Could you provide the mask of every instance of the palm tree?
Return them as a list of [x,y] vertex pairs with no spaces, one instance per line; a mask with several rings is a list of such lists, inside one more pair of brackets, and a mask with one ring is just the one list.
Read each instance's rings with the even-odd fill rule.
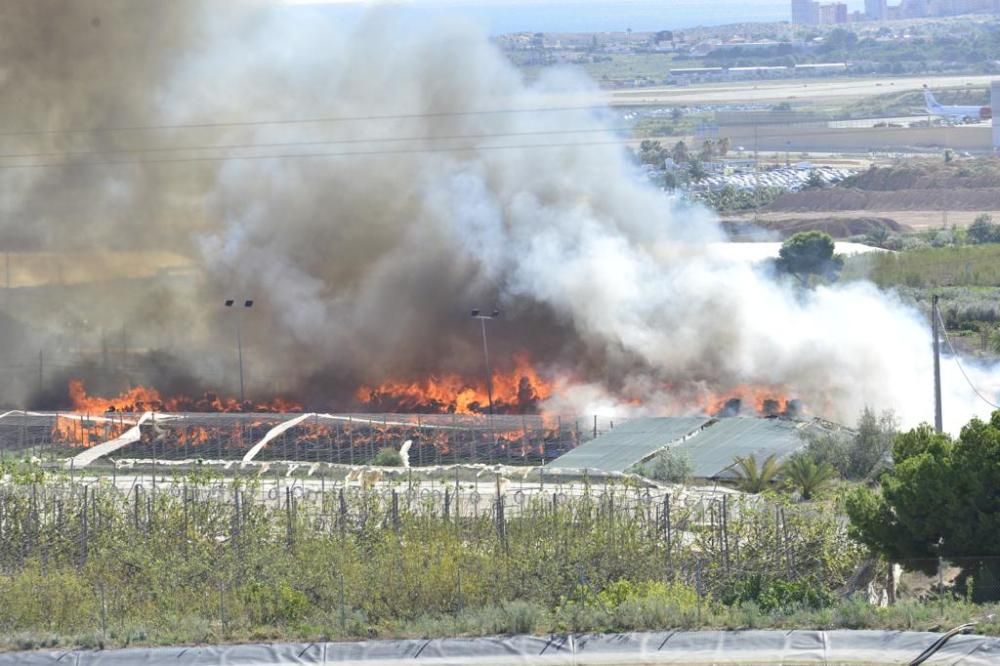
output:
[[734,458],[738,478],[737,487],[744,492],[756,494],[763,492],[771,485],[781,470],[781,466],[777,460],[776,455],[772,454],[765,459],[759,467],[755,455]]
[[711,161],[715,154],[716,149],[715,142],[711,139],[707,139],[703,141],[700,156],[701,161]]
[[828,463],[817,464],[813,459],[804,455],[799,455],[792,458],[783,466],[782,471],[788,485],[799,491],[802,500],[809,500],[821,491],[837,474],[836,470]]

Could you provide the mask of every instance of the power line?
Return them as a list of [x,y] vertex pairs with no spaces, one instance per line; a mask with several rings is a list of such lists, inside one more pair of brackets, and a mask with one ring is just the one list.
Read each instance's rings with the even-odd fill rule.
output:
[[248,127],[273,125],[321,124],[365,121],[394,120],[506,114],[608,110],[608,105],[585,105],[579,106],[516,108],[449,111],[399,114],[379,114],[352,116],[335,116],[293,119],[283,119],[195,123],[137,125],[102,128],[57,129],[45,130],[14,130],[0,131],[0,136],[29,136],[71,134],[94,134],[139,131],[154,131],[192,129],[212,129],[234,127]]
[[983,402],[995,409],[1000,409],[1000,405],[997,405],[981,393],[979,389],[974,384],[966,372],[963,366],[948,334],[938,311],[937,316],[940,325],[940,329],[947,344],[952,353],[953,358],[961,373],[972,390]]
[[73,162],[56,162],[25,164],[8,164],[0,165],[0,170],[50,168],[72,168],[98,166],[110,166],[235,161],[285,159],[344,157],[459,152],[474,152],[498,150],[579,147],[616,146],[626,146],[634,141],[625,140],[608,141],[546,143],[491,146],[479,146],[402,149],[366,151],[353,151],[302,153],[285,153],[261,155],[220,156],[204,157],[168,158],[144,160],[116,160]]
[[228,150],[338,145],[376,143],[389,143],[478,139],[507,138],[511,137],[626,132],[629,128],[602,128],[593,128],[471,134],[430,136],[390,137],[339,139],[306,141],[179,146],[168,146],[110,150],[106,151],[59,151],[35,153],[0,153],[0,159],[63,157],[78,157],[98,155],[104,156],[149,153],[202,151],[207,150]]

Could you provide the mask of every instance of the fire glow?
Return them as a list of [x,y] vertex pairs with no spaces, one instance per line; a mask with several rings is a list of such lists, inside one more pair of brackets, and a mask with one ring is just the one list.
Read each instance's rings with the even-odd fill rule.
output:
[[[410,381],[388,381],[374,387],[360,386],[355,393],[356,400],[371,411],[379,411],[409,413],[434,413],[483,414],[489,411],[489,396],[485,381],[472,382],[456,374],[449,374]],[[537,414],[541,412],[542,403],[553,395],[553,382],[542,378],[525,356],[517,356],[514,369],[508,372],[494,373],[492,378],[493,408],[496,413],[511,414]]]
[[157,389],[140,386],[134,387],[114,397],[108,398],[89,395],[81,379],[73,379],[69,381],[68,394],[74,411],[78,413],[97,414],[112,412],[123,412],[128,413],[149,411],[206,413],[223,412],[249,412],[272,413],[299,412],[303,409],[298,403],[279,397],[268,401],[255,403],[250,401],[241,402],[236,398],[220,396],[207,391],[200,397],[179,396],[164,398]]

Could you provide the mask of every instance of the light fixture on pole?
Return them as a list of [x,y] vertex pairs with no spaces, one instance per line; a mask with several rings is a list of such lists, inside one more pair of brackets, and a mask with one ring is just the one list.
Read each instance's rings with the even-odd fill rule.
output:
[[480,320],[481,325],[486,375],[490,430],[495,446],[496,442],[496,437],[493,422],[494,410],[492,392],[492,376],[489,359],[486,328],[486,321],[499,318],[501,315],[500,310],[494,309],[488,313],[484,312],[479,309],[472,309],[471,314],[472,318]]
[[[237,314],[236,323],[236,334],[238,357],[240,388],[240,404],[245,404],[245,391],[241,330],[242,310]],[[251,299],[243,301],[243,309],[251,309],[255,301]],[[225,307],[230,308],[235,307],[235,299],[226,299],[224,302]]]

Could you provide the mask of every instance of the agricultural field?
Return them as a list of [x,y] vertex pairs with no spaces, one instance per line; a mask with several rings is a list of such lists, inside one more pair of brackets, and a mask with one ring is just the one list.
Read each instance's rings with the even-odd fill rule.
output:
[[[412,495],[404,485],[385,493],[341,486],[303,496],[286,488],[277,502],[257,502],[261,481],[252,477],[224,479],[193,475],[161,484],[122,488],[55,475],[25,464],[7,462],[0,492],[0,596],[0,646],[8,648],[192,643],[249,640],[461,635],[686,627],[922,627],[941,612],[957,616],[971,611],[964,602],[954,601],[941,609],[902,604],[882,612],[860,597],[844,600],[842,591],[865,586],[872,576],[851,579],[867,555],[846,535],[846,527],[824,503],[793,506],[774,498],[730,497],[692,506],[677,501],[679,488],[648,489],[622,483],[584,486],[581,493],[543,492],[517,505],[501,496],[481,497],[474,512],[460,507],[471,498],[445,485],[437,495]],[[1000,633],[1000,625],[987,624],[982,630]]]

